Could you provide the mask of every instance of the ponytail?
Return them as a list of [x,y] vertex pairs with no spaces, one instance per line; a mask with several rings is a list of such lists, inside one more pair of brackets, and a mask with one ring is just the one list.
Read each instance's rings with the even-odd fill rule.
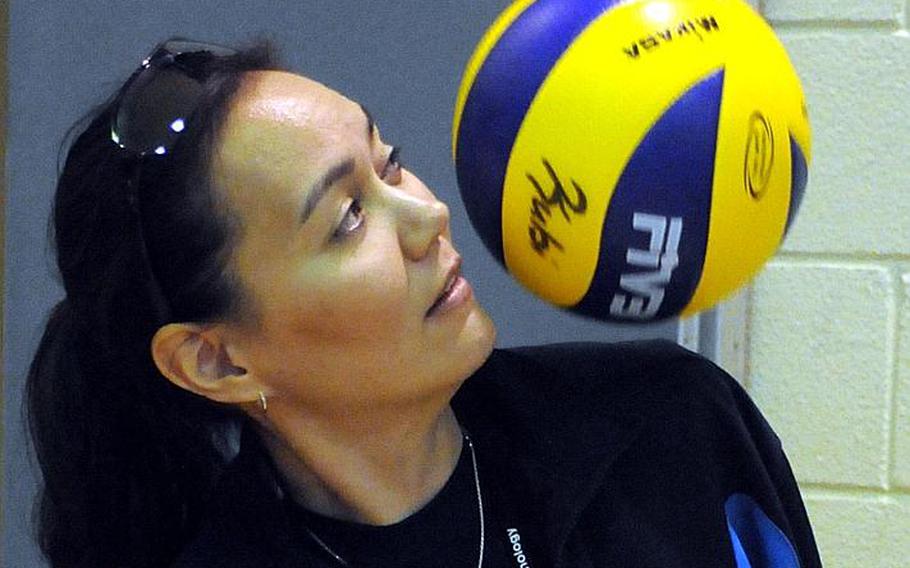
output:
[[[88,507],[88,497],[85,488],[88,454],[83,394],[84,375],[80,368],[77,352],[73,345],[77,329],[69,303],[63,300],[52,311],[30,368],[26,389],[29,423],[37,456],[47,479],[52,481],[44,485],[36,511],[41,520],[38,538],[42,549],[49,558],[60,559],[60,565],[77,566],[70,560],[79,556],[79,551],[88,540],[87,518],[79,513]],[[59,382],[55,377],[67,377]]]
[[[143,369],[128,361],[121,363],[105,352],[69,301],[63,300],[52,311],[29,372],[26,395],[31,434],[45,482],[36,511],[39,523],[39,544],[55,568],[163,566],[175,556],[188,537],[196,531],[205,500],[225,458],[212,441],[212,434],[231,414],[226,408],[221,415],[205,401],[169,385],[149,364]],[[201,418],[206,423],[190,425]]]

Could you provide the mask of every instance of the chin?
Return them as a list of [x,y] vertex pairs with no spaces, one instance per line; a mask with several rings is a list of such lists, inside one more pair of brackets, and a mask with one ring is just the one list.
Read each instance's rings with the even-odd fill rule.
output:
[[479,305],[475,305],[463,318],[454,334],[450,332],[444,337],[436,337],[436,348],[429,348],[423,352],[433,360],[429,364],[442,376],[449,377],[445,382],[457,388],[479,368],[483,365],[493,351],[496,337],[496,328],[490,317]]
[[469,317],[459,340],[459,350],[465,364],[469,368],[465,376],[469,376],[481,366],[491,354],[495,344],[496,334],[496,329],[495,325],[487,313],[478,306]]

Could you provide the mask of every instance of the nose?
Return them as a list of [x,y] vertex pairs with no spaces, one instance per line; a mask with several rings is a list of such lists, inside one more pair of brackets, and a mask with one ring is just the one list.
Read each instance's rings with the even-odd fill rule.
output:
[[418,196],[404,190],[396,188],[392,190],[392,199],[394,203],[397,220],[397,229],[402,248],[406,256],[413,260],[419,260],[426,256],[431,248],[438,240],[439,236],[445,234],[449,226],[450,214],[448,206],[442,202],[430,196]]

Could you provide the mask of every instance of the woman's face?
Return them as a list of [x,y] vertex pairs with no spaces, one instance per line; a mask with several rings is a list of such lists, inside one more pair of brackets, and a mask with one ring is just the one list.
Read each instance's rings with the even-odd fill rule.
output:
[[270,405],[283,403],[328,412],[378,404],[397,405],[452,391],[488,357],[495,335],[493,324],[465,286],[462,301],[428,313],[461,261],[451,242],[448,210],[416,176],[398,165],[392,147],[384,142],[361,106],[320,84],[303,77],[279,72],[257,72],[231,110],[214,165],[215,182],[224,190],[228,206],[240,219],[242,228],[231,266],[251,297],[257,321],[229,327],[234,362],[248,370],[269,397]]

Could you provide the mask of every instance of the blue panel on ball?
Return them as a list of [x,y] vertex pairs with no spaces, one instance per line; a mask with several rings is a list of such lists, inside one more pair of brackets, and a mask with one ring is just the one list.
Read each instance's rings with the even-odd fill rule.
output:
[[791,162],[791,185],[790,200],[784,236],[788,233],[801,204],[808,179],[808,170],[807,161],[801,148],[791,135],[790,138]]
[[634,321],[656,320],[676,315],[689,303],[701,277],[707,244],[720,107],[725,73],[721,70],[694,85],[667,110],[650,130],[624,169],[610,203],[602,233],[598,266],[588,293],[572,310],[592,317]]
[[513,144],[531,102],[555,63],[571,43],[590,23],[621,0],[605,0],[582,2],[575,0],[539,0],[527,8],[505,31],[480,68],[466,99],[457,137],[456,172],[463,201],[472,223],[487,247],[501,264],[505,265],[501,232],[502,189]]

